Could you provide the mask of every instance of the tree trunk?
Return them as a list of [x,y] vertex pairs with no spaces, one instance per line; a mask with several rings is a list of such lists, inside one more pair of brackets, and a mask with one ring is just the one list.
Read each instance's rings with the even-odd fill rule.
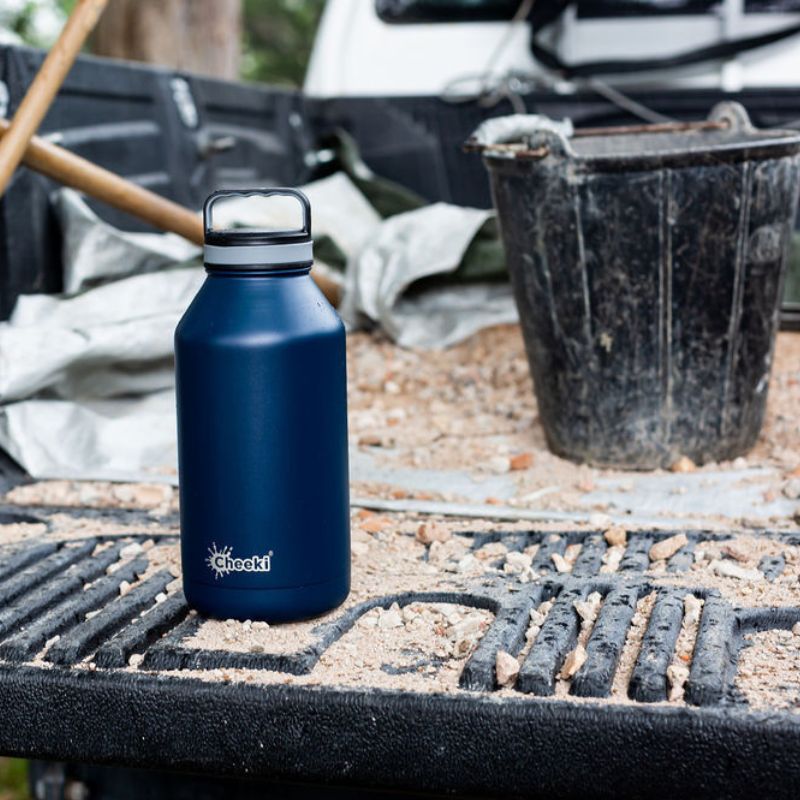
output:
[[229,79],[239,78],[241,38],[241,0],[111,0],[95,31],[92,42],[94,54],[158,64],[173,68]]

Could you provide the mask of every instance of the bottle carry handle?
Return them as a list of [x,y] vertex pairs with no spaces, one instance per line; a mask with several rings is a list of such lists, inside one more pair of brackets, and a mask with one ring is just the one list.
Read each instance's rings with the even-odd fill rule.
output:
[[213,215],[212,210],[215,203],[222,198],[237,197],[249,197],[258,196],[262,197],[281,196],[291,197],[297,200],[302,210],[302,228],[280,231],[271,231],[270,235],[281,236],[294,236],[299,235],[304,238],[310,239],[311,233],[311,209],[309,200],[304,193],[297,189],[284,187],[279,188],[238,190],[223,190],[212,193],[206,200],[203,207],[203,221],[205,235],[213,230]]

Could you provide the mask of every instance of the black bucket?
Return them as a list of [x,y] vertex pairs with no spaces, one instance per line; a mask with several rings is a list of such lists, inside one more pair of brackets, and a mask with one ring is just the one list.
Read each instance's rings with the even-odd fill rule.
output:
[[763,418],[788,250],[797,208],[800,136],[796,131],[756,131],[738,103],[717,105],[707,122],[583,130],[570,137],[544,130],[520,141],[483,146],[541,416],[551,450],[574,461],[628,468],[668,467],[683,455],[698,463],[733,458],[747,452],[757,439]]

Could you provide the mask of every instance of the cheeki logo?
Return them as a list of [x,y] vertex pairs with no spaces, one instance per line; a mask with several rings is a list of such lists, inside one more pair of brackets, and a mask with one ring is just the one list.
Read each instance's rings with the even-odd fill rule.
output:
[[263,555],[255,555],[244,558],[234,558],[232,548],[229,546],[218,549],[215,541],[208,550],[209,554],[205,561],[214,573],[215,579],[225,576],[232,572],[270,572],[273,550]]

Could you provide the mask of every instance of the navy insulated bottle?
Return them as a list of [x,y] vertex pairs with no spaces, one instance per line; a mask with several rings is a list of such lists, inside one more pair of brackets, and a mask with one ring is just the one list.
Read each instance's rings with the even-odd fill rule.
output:
[[[276,621],[302,620],[332,609],[346,599],[350,582],[349,506],[346,397],[345,336],[343,324],[311,278],[312,250],[310,207],[306,196],[293,188],[214,192],[204,205],[206,280],[176,328],[175,342],[182,565],[184,590],[188,604],[209,617]],[[223,197],[252,196],[290,196],[300,203],[303,227],[297,230],[213,229],[213,206]]]

